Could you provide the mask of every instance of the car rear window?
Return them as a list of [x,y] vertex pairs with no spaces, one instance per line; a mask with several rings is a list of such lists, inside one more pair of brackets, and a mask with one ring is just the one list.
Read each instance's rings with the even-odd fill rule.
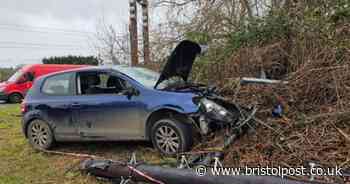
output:
[[72,89],[72,83],[73,73],[63,73],[65,74],[61,74],[50,77],[46,79],[42,87],[42,92],[46,94],[53,95],[60,95],[58,96],[65,95],[71,95],[73,90]]

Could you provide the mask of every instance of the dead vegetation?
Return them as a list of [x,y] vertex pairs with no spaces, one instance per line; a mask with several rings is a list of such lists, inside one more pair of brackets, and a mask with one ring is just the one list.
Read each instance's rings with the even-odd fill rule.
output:
[[[308,161],[315,161],[326,166],[338,166],[346,168],[350,168],[350,100],[348,96],[350,88],[350,74],[349,70],[350,54],[349,50],[345,52],[343,62],[339,63],[337,57],[336,49],[329,46],[320,47],[316,43],[314,48],[295,48],[297,45],[291,45],[285,40],[262,47],[255,47],[243,48],[233,54],[231,58],[225,62],[216,64],[199,70],[210,77],[211,83],[218,85],[227,98],[235,99],[237,84],[237,78],[245,76],[252,77],[258,77],[262,69],[266,71],[269,77],[286,80],[290,83],[286,85],[251,85],[241,86],[237,98],[237,102],[248,105],[257,101],[260,108],[259,116],[270,128],[260,124],[255,133],[243,137],[230,148],[225,159],[225,164],[237,166],[275,165],[290,166],[299,166],[304,164]],[[271,112],[276,103],[282,103],[284,110],[283,118],[272,118]],[[304,62],[297,62],[296,57],[301,57]],[[304,50],[303,56],[299,55],[300,50]],[[156,69],[159,66],[151,66]],[[294,48],[288,51],[290,47]],[[218,75],[209,75],[214,73]]]
[[[259,3],[266,5],[266,1],[262,0],[254,1],[245,1],[243,5],[231,0],[219,0],[204,4],[191,4],[197,10],[189,23],[182,23],[180,27],[187,27],[182,33],[185,39],[190,39],[210,46],[210,51],[196,62],[193,69],[193,80],[212,85],[217,85],[226,97],[241,104],[246,105],[257,102],[259,106],[258,118],[262,120],[264,125],[260,124],[254,133],[248,134],[235,142],[226,153],[225,164],[235,166],[256,165],[281,166],[287,167],[305,165],[311,161],[321,164],[326,167],[335,167],[350,168],[350,71],[350,26],[349,1],[345,0],[325,1],[304,1],[282,1],[278,6],[262,7],[263,15],[253,16],[249,15],[249,4],[253,7],[260,8]],[[239,77],[259,77],[264,76],[270,79],[278,79],[288,81],[288,85],[252,85],[238,86]],[[271,112],[276,104],[283,104],[283,118],[273,118]],[[155,63],[150,67],[155,70],[160,68],[161,63]],[[240,7],[247,7],[238,13]]]
[[[220,85],[224,94],[228,97],[233,99],[237,85],[235,79],[243,76],[256,77],[260,75],[261,70],[267,71],[267,76],[273,78],[287,80],[290,84],[269,86],[263,85],[252,85],[242,86],[238,98],[239,103],[248,104],[257,101],[261,107],[259,117],[274,130],[261,125],[254,134],[247,135],[231,147],[225,160],[227,164],[238,166],[251,165],[272,165],[295,166],[301,165],[308,161],[315,161],[326,166],[338,166],[346,168],[350,168],[350,122],[350,106],[349,89],[350,75],[349,70],[350,50],[344,50],[340,62],[337,49],[328,43],[317,43],[320,39],[316,39],[308,46],[303,45],[302,48],[298,48],[301,40],[295,40],[291,43],[285,40],[269,44],[263,47],[247,47],[235,52],[230,60],[209,69],[213,73],[222,73],[214,76],[216,79],[215,83]],[[282,118],[272,118],[271,113],[274,106],[279,103],[283,104],[284,114]],[[341,39],[350,39],[347,34]]]
[[[338,1],[333,1],[339,5],[331,5],[322,0],[319,5],[324,7],[312,10],[312,5],[307,8],[302,8],[306,2],[302,1],[294,4],[290,4],[291,8],[286,11],[288,22],[288,30],[281,33],[282,37],[275,36],[271,39],[263,41],[261,40],[246,44],[249,40],[227,52],[226,46],[211,44],[211,51],[194,66],[193,79],[202,82],[219,86],[222,92],[226,97],[246,105],[257,101],[260,108],[258,116],[266,125],[260,124],[254,133],[246,135],[230,147],[226,154],[225,165],[240,166],[248,165],[253,166],[261,165],[290,167],[304,165],[311,161],[321,164],[326,167],[335,167],[350,168],[350,74],[349,70],[350,60],[350,29],[348,19],[334,21],[335,13],[329,18],[327,11],[334,10],[336,6],[344,6]],[[243,77],[260,77],[263,70],[266,77],[272,79],[279,79],[288,81],[288,85],[252,85],[238,86],[238,78]],[[279,102],[283,107],[283,118],[272,118],[272,110]],[[308,12],[317,13],[317,15],[309,15]],[[240,92],[235,93],[239,86]],[[156,63],[153,69],[159,67]]]

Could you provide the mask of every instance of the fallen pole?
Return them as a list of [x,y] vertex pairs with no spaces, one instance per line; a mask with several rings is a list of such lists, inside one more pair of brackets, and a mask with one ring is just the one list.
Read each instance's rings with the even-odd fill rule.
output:
[[288,84],[288,81],[274,80],[259,78],[252,78],[244,77],[241,79],[241,83],[244,84],[250,83],[263,84]]
[[207,174],[203,176],[199,176],[194,170],[190,169],[185,169],[167,168],[158,166],[154,166],[143,164],[132,166],[120,162],[116,162],[105,160],[87,160],[81,164],[81,169],[95,176],[116,180],[122,178],[128,178],[135,182],[144,182],[160,184],[186,184],[190,183],[201,184],[283,184],[299,184],[316,183],[314,182],[303,182],[294,180],[284,179],[280,177],[264,176],[245,176],[241,175],[237,176],[215,176],[208,170]]

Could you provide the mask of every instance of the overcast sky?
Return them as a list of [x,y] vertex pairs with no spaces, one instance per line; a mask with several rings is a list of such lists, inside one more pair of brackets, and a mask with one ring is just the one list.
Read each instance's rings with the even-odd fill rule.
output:
[[112,24],[117,27],[122,25],[128,22],[128,0],[0,0],[1,4],[0,9],[0,67],[13,66],[20,64],[39,63],[43,57],[69,55],[95,55],[95,52],[89,43],[96,29],[97,22],[103,18],[106,24]]

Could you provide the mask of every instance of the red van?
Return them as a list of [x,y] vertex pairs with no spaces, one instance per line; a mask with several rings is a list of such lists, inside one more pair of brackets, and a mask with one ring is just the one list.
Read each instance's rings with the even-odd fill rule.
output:
[[84,67],[88,65],[75,65],[41,64],[35,64],[33,65],[27,65],[23,67],[10,77],[7,81],[0,83],[0,100],[4,100],[13,103],[19,103],[24,97],[27,92],[32,86],[33,81],[38,77],[47,74],[60,71],[77,68]]

